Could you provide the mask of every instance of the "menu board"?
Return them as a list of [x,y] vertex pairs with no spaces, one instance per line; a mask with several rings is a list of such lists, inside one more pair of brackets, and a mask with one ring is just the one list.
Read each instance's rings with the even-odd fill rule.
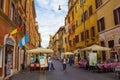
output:
[[47,60],[46,56],[41,56],[39,57],[40,63],[40,67],[47,67],[48,66],[47,61]]
[[97,65],[97,53],[89,53],[89,64],[90,66],[94,66]]
[[12,64],[12,54],[8,54],[7,65],[7,74],[8,76],[11,72]]

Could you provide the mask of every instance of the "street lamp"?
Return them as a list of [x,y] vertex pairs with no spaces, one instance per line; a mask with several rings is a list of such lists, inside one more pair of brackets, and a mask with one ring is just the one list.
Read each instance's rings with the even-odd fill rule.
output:
[[58,8],[58,10],[61,10],[61,5],[59,5]]
[[62,10],[61,6],[69,6],[67,5],[58,5],[58,10]]

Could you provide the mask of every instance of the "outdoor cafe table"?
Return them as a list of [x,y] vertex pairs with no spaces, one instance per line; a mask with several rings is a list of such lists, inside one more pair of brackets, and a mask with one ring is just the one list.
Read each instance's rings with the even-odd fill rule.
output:
[[102,69],[100,68],[107,68],[105,69],[110,68],[115,68],[116,66],[120,66],[120,62],[116,62],[112,63],[101,63],[97,64],[98,68]]
[[87,61],[79,61],[79,65],[85,68],[86,68]]

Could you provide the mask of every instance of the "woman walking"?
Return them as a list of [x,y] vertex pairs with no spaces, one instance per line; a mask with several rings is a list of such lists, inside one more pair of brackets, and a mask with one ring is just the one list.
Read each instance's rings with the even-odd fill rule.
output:
[[63,70],[66,71],[66,60],[67,59],[63,58]]

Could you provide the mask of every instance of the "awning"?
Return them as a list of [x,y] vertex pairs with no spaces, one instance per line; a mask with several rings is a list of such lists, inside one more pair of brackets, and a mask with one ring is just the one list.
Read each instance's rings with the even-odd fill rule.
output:
[[74,53],[70,52],[65,52],[64,55],[74,55]]
[[52,53],[55,52],[51,49],[41,48],[37,48],[35,49],[27,50],[27,53]]
[[116,47],[120,47],[120,44],[116,45],[114,46]]
[[81,49],[81,51],[89,50],[96,51],[106,51],[109,50],[107,51],[111,50],[111,49],[107,47],[103,47],[99,45],[94,44],[93,46],[92,44],[92,46]]
[[73,52],[78,54],[80,51],[80,49],[76,49],[77,50],[73,50],[75,51]]

